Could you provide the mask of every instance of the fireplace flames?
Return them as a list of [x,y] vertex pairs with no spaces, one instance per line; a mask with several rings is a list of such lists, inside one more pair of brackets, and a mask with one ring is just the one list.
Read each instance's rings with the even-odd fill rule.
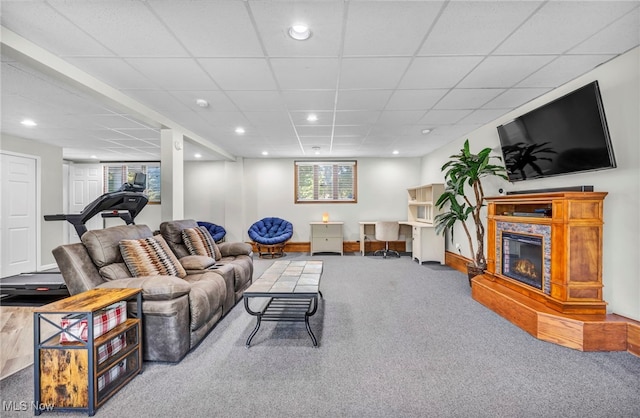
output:
[[530,261],[526,259],[520,259],[515,262],[514,269],[515,272],[524,276],[531,278],[539,278],[535,269],[535,265]]

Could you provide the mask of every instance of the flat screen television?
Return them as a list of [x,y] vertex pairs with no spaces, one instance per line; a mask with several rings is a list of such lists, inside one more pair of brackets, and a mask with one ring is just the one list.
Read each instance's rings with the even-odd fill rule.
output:
[[616,164],[598,84],[594,81],[568,94],[497,127],[503,156],[510,182],[596,170],[615,168]]

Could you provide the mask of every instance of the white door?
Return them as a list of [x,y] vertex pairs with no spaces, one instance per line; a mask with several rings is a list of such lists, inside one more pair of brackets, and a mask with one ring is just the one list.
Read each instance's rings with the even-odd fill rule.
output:
[[[74,164],[70,166],[69,175],[70,186],[69,187],[69,213],[79,213],[90,203],[102,194],[103,187],[102,166],[99,164]],[[96,229],[102,229],[104,225],[103,219],[99,213],[86,223],[87,230]],[[69,231],[69,242],[79,242],[79,238],[74,227],[70,226]]]
[[37,265],[37,159],[7,154],[0,154],[1,159],[0,164],[1,201],[0,208],[1,252],[0,271],[1,278],[27,272],[36,271]]

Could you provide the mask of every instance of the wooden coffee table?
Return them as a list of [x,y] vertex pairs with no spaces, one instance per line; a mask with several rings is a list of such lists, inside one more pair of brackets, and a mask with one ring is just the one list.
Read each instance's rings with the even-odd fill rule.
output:
[[[318,347],[317,340],[310,327],[309,318],[317,312],[318,296],[322,297],[319,287],[323,266],[323,261],[287,261],[281,260],[273,263],[244,293],[244,306],[248,313],[257,317],[257,324],[245,343],[248,349],[252,339],[259,329],[262,321],[305,322],[306,329],[312,340],[314,347]],[[268,298],[267,302],[261,310],[255,311],[249,308],[249,298]]]

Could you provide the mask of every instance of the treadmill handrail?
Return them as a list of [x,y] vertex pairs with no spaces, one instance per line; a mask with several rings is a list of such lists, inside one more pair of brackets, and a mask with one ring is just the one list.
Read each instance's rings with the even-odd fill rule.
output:
[[58,220],[66,220],[74,226],[79,237],[81,237],[87,230],[85,223],[101,212],[128,211],[128,214],[117,215],[128,224],[134,224],[135,218],[148,202],[148,197],[141,192],[123,191],[118,191],[103,194],[87,205],[79,214],[45,215],[45,221]]

